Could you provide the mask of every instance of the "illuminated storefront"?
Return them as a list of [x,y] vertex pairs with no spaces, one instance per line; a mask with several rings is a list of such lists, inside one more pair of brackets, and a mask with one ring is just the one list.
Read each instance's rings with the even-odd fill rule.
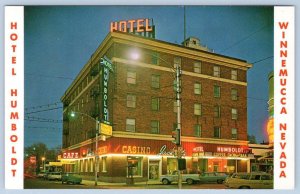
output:
[[[124,182],[125,178],[132,175],[138,181],[154,180],[159,178],[163,174],[170,174],[177,169],[176,147],[172,142],[161,140],[150,140],[118,138],[114,137],[100,143],[98,150],[99,158],[99,180],[113,182]],[[212,172],[247,172],[250,164],[250,159],[253,159],[253,155],[247,146],[210,144],[204,143],[182,142],[182,149],[185,154],[184,158],[187,158],[187,173]],[[77,172],[86,175],[94,175],[94,157],[86,154],[92,145],[88,145],[63,153],[62,161],[72,161],[72,163],[65,165],[65,171]]]

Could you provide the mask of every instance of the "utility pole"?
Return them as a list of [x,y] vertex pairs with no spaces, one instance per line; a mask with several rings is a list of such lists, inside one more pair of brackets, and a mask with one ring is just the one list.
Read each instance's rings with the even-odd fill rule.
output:
[[98,155],[98,149],[97,151],[98,145],[98,141],[99,125],[99,120],[97,116],[96,121],[96,129],[95,144],[95,154],[94,152],[95,158],[95,163],[94,161],[95,167],[95,186],[97,186],[97,182],[98,168],[99,165],[98,164],[99,160]]
[[181,87],[180,79],[181,73],[181,66],[180,68],[181,62],[181,58],[178,58],[178,61],[176,61],[176,93],[177,111],[177,127],[178,139],[180,140],[177,140],[177,162],[178,178],[178,188],[181,189],[182,187],[182,178],[181,173],[179,169],[179,161],[178,159],[181,158],[181,148],[180,150],[181,144],[181,101],[180,97]]

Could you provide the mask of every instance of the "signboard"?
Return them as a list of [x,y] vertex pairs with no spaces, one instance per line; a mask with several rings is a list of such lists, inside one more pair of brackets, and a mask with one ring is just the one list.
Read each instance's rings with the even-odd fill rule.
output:
[[110,25],[110,30],[111,32],[115,31],[128,32],[132,33],[136,31],[137,32],[145,32],[143,31],[149,32],[153,31],[153,29],[151,25],[150,26],[150,21],[154,22],[152,20],[148,19],[131,19],[131,20],[124,21],[126,20],[115,22],[111,22]]
[[109,122],[109,115],[108,104],[109,94],[108,90],[109,76],[109,72],[112,71],[113,71],[113,66],[111,61],[105,56],[102,59],[101,57],[100,65],[101,63],[103,69],[102,78],[102,118],[104,122]]
[[112,126],[104,123],[100,123],[100,134],[110,136],[112,136]]
[[68,153],[63,153],[63,159],[75,159],[79,158],[79,153],[77,152],[66,152]]

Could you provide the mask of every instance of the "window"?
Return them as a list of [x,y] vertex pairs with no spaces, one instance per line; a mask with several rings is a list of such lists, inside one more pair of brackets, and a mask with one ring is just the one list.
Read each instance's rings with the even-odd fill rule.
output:
[[177,105],[177,101],[174,101],[173,104],[173,109],[174,113],[177,113],[178,106]]
[[127,94],[127,107],[134,108],[136,108],[136,96],[131,94]]
[[220,107],[221,106],[218,105],[214,106],[214,116],[215,118],[219,118],[220,116]]
[[106,157],[102,157],[102,172],[107,172],[107,157],[105,156]]
[[199,137],[201,137],[202,134],[200,133],[202,133],[201,126],[200,124],[196,124],[195,126],[194,124],[194,136]]
[[231,79],[233,80],[237,80],[237,70],[231,70]]
[[130,84],[136,84],[136,72],[131,71],[127,71],[127,83]]
[[231,99],[234,100],[238,100],[238,90],[236,89],[231,89]]
[[152,75],[151,80],[151,87],[154,88],[160,88],[160,76],[158,75]]
[[89,101],[89,93],[87,93],[86,96],[86,103],[90,102]]
[[84,105],[84,98],[82,98],[81,103],[81,107],[85,106]]
[[155,52],[153,52],[151,58],[151,63],[157,65],[159,64],[159,53]]
[[214,138],[220,138],[220,127],[214,127]]
[[238,113],[237,109],[233,108],[231,109],[232,119],[236,120],[238,117]]
[[201,115],[201,104],[194,104],[194,115]]
[[232,140],[233,139],[237,139],[237,129],[236,128],[232,128],[231,131]]
[[220,77],[220,67],[218,66],[214,66],[213,69],[213,76],[216,77]]
[[201,93],[201,84],[199,83],[195,83],[194,86],[194,94],[196,94],[200,95]]
[[140,157],[128,156],[127,159],[127,164],[128,168],[126,169],[128,169],[127,174],[128,177],[138,176],[142,176],[142,157]]
[[126,131],[133,132],[135,132],[135,119],[126,119]]
[[220,86],[214,85],[214,97],[215,97],[219,98],[220,96]]
[[151,101],[151,109],[155,111],[158,111],[159,109],[159,98],[152,98]]
[[159,132],[159,121],[151,121],[151,133],[158,134]]
[[201,73],[201,62],[195,62],[194,65],[194,72],[197,73]]

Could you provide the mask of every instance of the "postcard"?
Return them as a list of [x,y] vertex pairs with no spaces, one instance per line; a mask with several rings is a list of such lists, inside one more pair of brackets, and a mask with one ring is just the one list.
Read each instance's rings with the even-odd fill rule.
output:
[[5,6],[5,185],[6,189],[213,189],[294,189],[295,184],[295,6],[202,6],[198,5],[166,6],[129,6]]

